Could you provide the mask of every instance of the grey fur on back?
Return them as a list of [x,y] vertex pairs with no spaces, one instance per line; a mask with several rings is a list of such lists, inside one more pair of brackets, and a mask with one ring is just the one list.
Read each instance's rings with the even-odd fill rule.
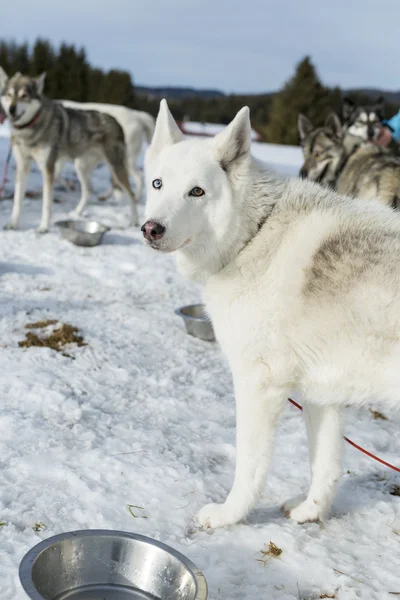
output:
[[29,129],[13,130],[13,140],[26,146],[31,147],[50,144],[53,148],[54,158],[63,157],[73,160],[89,151],[94,147],[102,148],[106,145],[115,144],[124,148],[124,135],[121,127],[114,118],[109,115],[94,111],[82,111],[66,108],[61,105],[43,97],[41,112],[37,121]]

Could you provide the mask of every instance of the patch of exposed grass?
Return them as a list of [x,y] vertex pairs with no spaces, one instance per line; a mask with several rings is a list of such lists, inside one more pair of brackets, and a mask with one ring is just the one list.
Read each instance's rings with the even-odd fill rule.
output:
[[25,325],[25,328],[29,329],[33,329],[44,328],[48,326],[57,324],[58,322],[57,320],[53,319],[49,320],[45,320],[39,321],[33,323],[29,323]]
[[[68,324],[61,324],[60,326],[47,334],[41,335],[28,331],[25,340],[19,341],[19,346],[23,348],[38,347],[47,347],[56,351],[61,352],[65,355],[71,357],[63,352],[64,347],[70,344],[74,344],[80,347],[88,345],[84,342],[84,338],[78,334],[78,328]],[[58,321],[50,320],[48,321],[40,321],[36,323],[28,324],[26,327],[30,329],[40,329],[56,323]]]
[[46,525],[44,523],[40,522],[35,522],[32,528],[35,532],[37,532],[42,531],[46,529]]
[[262,555],[262,559],[256,559],[258,563],[259,562],[263,563],[264,565],[267,564],[268,560],[271,558],[275,558],[279,557],[282,553],[282,549],[277,546],[274,542],[270,541],[268,545],[266,544],[265,543],[265,548],[258,552]]

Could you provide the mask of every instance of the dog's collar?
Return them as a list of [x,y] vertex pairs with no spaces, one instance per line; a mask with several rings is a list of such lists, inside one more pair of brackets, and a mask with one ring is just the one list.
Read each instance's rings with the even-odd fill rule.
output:
[[13,124],[13,128],[20,130],[23,129],[27,128],[33,125],[38,119],[41,113],[41,108],[40,108],[33,118],[28,122],[24,124],[21,125]]

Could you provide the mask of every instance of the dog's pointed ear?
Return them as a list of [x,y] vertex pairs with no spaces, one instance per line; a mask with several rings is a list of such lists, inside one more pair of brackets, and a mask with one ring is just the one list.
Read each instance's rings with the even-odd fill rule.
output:
[[35,80],[37,89],[39,94],[41,94],[43,93],[46,75],[46,72],[43,72],[42,74],[38,76]]
[[309,118],[304,115],[305,114],[300,113],[298,116],[298,123],[297,121],[299,135],[301,143],[303,143],[313,129],[313,125]]
[[183,135],[172,115],[170,111],[166,99],[161,99],[159,112],[157,117],[153,137],[148,152],[152,157],[155,156],[162,151],[165,147],[170,146],[181,141],[183,139]]
[[343,131],[342,129],[342,125],[338,116],[335,112],[330,112],[325,121],[325,128],[326,128],[332,132],[335,137],[341,138],[342,136]]
[[8,76],[4,69],[0,66],[0,91],[4,88],[7,83],[8,79]]
[[349,98],[348,97],[344,97],[342,101],[342,106],[341,110],[342,112],[342,116],[345,121],[349,119],[355,107],[355,103]]
[[251,142],[251,129],[249,107],[243,107],[237,114],[231,123],[220,133],[215,136],[213,140],[213,146],[214,152],[223,169],[228,170],[230,166],[239,159],[249,155]]

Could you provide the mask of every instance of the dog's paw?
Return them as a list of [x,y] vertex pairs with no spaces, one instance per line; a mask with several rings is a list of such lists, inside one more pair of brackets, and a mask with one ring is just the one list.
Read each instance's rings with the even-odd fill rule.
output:
[[16,230],[17,226],[13,223],[9,223],[4,226],[4,230]]
[[306,500],[297,505],[291,504],[291,501],[285,504],[283,508],[285,516],[286,516],[300,524],[308,522],[314,522],[323,521],[322,516],[319,505],[312,500]]
[[85,214],[83,213],[87,214],[85,210],[84,212],[84,208],[80,209],[78,208],[76,208],[69,212],[69,217],[73,219],[78,219],[80,218]]
[[36,233],[39,234],[43,234],[48,232],[49,230],[48,226],[42,226],[42,225],[38,228],[36,229]]
[[197,521],[200,525],[202,527],[206,529],[210,528],[214,529],[220,527],[222,527],[236,523],[238,520],[229,508],[224,504],[219,504],[214,503],[204,506],[197,515]]
[[306,495],[302,494],[290,499],[284,503],[281,507],[281,511],[286,515],[284,516],[289,516],[290,511],[300,505],[306,499]]

